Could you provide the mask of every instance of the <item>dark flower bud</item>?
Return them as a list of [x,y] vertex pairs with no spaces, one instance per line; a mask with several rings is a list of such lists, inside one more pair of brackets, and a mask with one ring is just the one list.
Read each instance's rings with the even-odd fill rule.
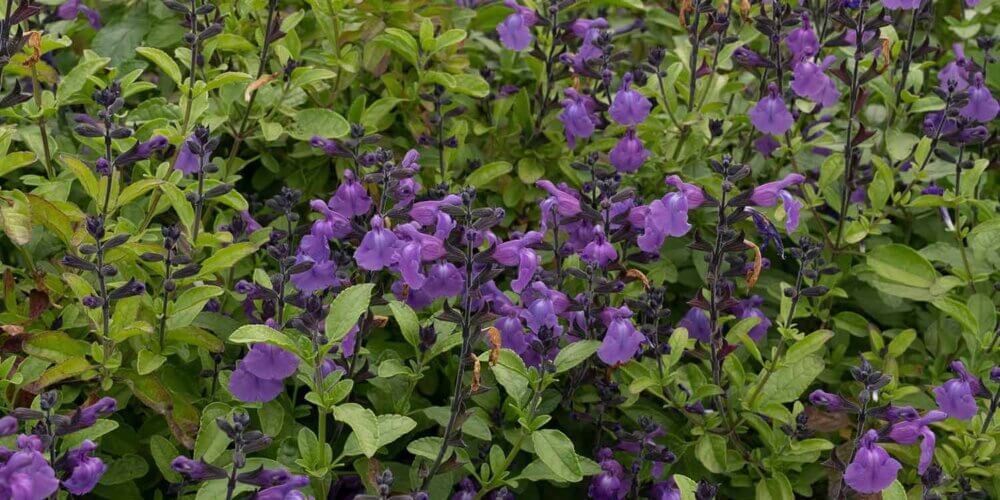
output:
[[224,469],[207,463],[202,460],[196,461],[184,456],[177,456],[171,463],[171,468],[185,478],[186,481],[196,483],[210,480],[226,478],[228,474]]
[[82,300],[83,305],[88,308],[93,309],[100,307],[104,304],[104,300],[102,298],[92,295],[87,295]]
[[990,374],[990,378],[993,382],[1000,383],[1000,366],[991,369]]
[[204,198],[209,199],[218,197],[226,194],[233,190],[234,185],[225,183],[214,187],[210,189],[204,193]]
[[108,263],[107,265],[103,266],[100,270],[101,275],[105,277],[112,277],[117,275],[118,271],[117,267]]
[[108,296],[109,300],[120,300],[129,297],[140,295],[145,292],[145,286],[133,278],[129,282],[113,291]]
[[74,127],[74,132],[81,136],[86,137],[94,138],[103,136],[104,132],[102,128],[95,124],[80,124]]
[[661,47],[655,47],[649,50],[647,60],[651,66],[655,67],[659,67],[663,61],[665,57],[665,50]]
[[113,237],[103,243],[104,250],[109,250],[116,247],[121,245],[127,242],[132,235],[125,233],[124,234],[120,234]]
[[35,420],[39,420],[46,416],[42,412],[28,408],[19,407],[21,408],[15,408],[12,412],[11,410],[10,416],[20,421]]
[[709,127],[712,137],[720,137],[723,133],[723,124],[724,124],[723,120],[709,119]]
[[110,136],[114,139],[122,139],[127,138],[132,136],[133,132],[132,128],[126,127],[118,127],[111,131]]
[[710,500],[714,499],[718,491],[718,486],[704,480],[700,480],[695,493],[695,498],[698,500]]
[[94,238],[99,241],[103,239],[105,235],[104,222],[101,217],[88,217],[85,224],[88,232]]
[[169,293],[175,292],[176,288],[176,284],[175,280],[171,279],[166,279],[163,283],[164,290]]
[[150,262],[156,262],[163,261],[165,257],[161,254],[152,252],[147,252],[140,255],[140,257],[143,261]]
[[52,409],[56,404],[58,400],[58,392],[55,390],[44,392],[40,397],[40,402],[39,400],[40,408],[44,411],[48,411]]
[[829,291],[828,287],[820,285],[821,286],[813,286],[802,290],[802,295],[809,297],[819,297],[825,295]]
[[65,266],[88,271],[94,271],[97,269],[95,264],[72,255],[67,254],[61,259],[61,263]]
[[250,418],[249,413],[241,412],[237,413],[233,416],[233,421],[234,425],[237,429],[241,431],[245,429],[249,426],[250,422]]

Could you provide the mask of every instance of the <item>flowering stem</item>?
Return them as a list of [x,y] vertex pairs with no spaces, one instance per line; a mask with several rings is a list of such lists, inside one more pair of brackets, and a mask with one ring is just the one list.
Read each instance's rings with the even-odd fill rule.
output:
[[695,5],[695,16],[692,27],[692,48],[689,63],[690,78],[689,83],[689,92],[687,104],[689,111],[694,109],[694,101],[695,99],[698,55],[700,43],[700,33],[698,28],[700,23],[700,18],[701,10],[700,5]]
[[854,60],[851,79],[850,94],[848,112],[848,119],[844,149],[845,173],[841,196],[837,233],[834,250],[838,250],[841,248],[851,186],[854,176],[853,148],[852,144],[853,138],[853,114],[858,96],[859,87],[858,83],[860,62],[863,58],[864,18],[868,4],[863,2],[859,10],[856,29],[856,42]]
[[43,105],[40,85],[36,65],[32,63],[31,68],[31,73],[32,89],[35,102],[39,110],[40,115],[38,119],[38,124],[45,158],[44,165],[46,171],[47,177],[51,180],[55,178],[55,172],[52,163],[51,155],[46,125],[44,115],[42,111]]
[[892,124],[896,109],[900,105],[901,93],[906,88],[906,82],[914,50],[913,46],[918,22],[918,16],[920,9],[918,5],[918,9],[913,10],[911,21],[908,32],[906,44],[903,49],[904,51],[901,69],[901,74],[896,86],[896,105],[891,109],[888,124]]
[[[764,373],[758,380],[750,394],[747,400],[747,407],[752,410],[753,406],[760,394],[764,386],[776,369],[787,348],[788,344],[783,337],[774,356],[770,364],[764,366]],[[786,327],[790,325],[794,317],[801,294],[800,294],[803,278],[803,266],[801,264],[797,274],[794,290],[796,294],[791,297],[791,304],[785,322]]]
[[[162,301],[163,301],[159,323],[159,348],[162,354],[164,346],[169,295],[169,292],[166,286],[163,287]],[[165,259],[165,270],[164,281],[170,280],[171,268],[171,250],[168,249],[166,258]]]
[[[975,284],[962,232],[962,226],[960,218],[960,205],[955,206],[954,225],[954,234],[959,247],[965,273],[968,275],[968,284],[972,292],[975,292]],[[961,175],[963,168],[962,166],[965,146],[962,144],[959,149],[959,154],[956,162],[955,171],[956,175],[955,182],[955,192],[956,196],[960,196],[961,186]]]
[[201,224],[204,202],[204,184],[205,179],[204,162],[204,155],[199,155],[199,169],[197,174],[198,180],[197,197],[195,201],[195,215],[192,230],[192,245],[197,246],[197,240]]
[[556,45],[556,41],[558,37],[558,26],[556,22],[557,13],[554,13],[552,18],[549,23],[550,29],[550,46],[545,63],[546,73],[545,88],[540,96],[539,111],[534,124],[532,134],[533,139],[539,132],[550,97],[551,92],[554,86],[552,82],[554,69]]

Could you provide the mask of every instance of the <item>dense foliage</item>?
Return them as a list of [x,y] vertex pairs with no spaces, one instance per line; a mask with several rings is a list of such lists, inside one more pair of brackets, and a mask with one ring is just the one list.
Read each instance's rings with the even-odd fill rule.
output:
[[65,0],[7,0],[0,26],[0,273],[0,499],[71,498],[439,499],[628,498],[1000,498],[1000,321],[1000,227],[996,115],[998,0],[594,0]]

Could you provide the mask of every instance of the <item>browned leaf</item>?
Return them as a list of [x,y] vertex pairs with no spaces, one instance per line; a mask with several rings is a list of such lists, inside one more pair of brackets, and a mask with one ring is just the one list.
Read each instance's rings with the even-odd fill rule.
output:
[[491,346],[489,360],[489,365],[494,366],[498,360],[502,346],[502,339],[500,331],[496,327],[490,326],[486,331]]
[[748,289],[752,289],[755,285],[759,278],[761,273],[763,262],[762,254],[760,248],[756,244],[749,240],[744,240],[744,244],[746,245],[754,251],[754,260],[752,268],[747,271],[746,277]]

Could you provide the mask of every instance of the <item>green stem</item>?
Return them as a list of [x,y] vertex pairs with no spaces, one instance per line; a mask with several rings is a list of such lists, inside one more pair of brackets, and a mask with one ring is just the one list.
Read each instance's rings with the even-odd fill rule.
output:
[[43,104],[40,84],[38,78],[37,67],[33,64],[31,68],[32,89],[35,102],[39,110],[38,124],[45,158],[44,165],[46,171],[47,177],[51,180],[55,178],[55,172],[52,163],[50,148],[43,110]]

